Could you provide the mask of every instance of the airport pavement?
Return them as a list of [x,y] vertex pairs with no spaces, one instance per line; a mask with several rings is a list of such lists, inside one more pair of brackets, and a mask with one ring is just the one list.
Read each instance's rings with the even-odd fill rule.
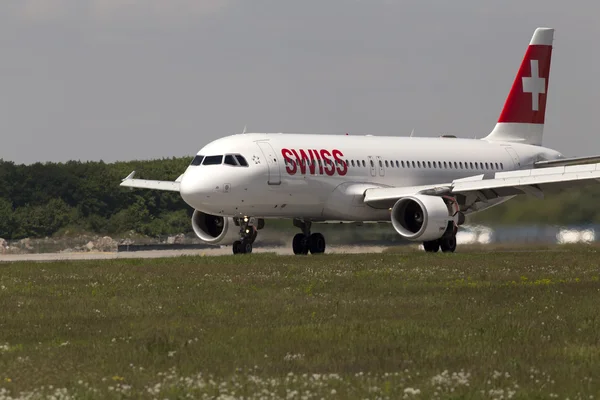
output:
[[[214,256],[231,255],[231,250],[230,246],[225,248],[217,248],[197,250],[163,250],[147,251],[125,252],[95,252],[73,253],[48,253],[26,254],[8,254],[0,255],[0,262],[35,261],[91,260],[132,259],[169,258],[183,256]],[[327,248],[327,253],[345,253],[349,254],[364,253],[380,253],[387,247],[381,246],[331,246]],[[289,255],[293,254],[291,248],[283,247],[266,247],[264,248],[255,248],[254,253],[275,253],[279,255]]]

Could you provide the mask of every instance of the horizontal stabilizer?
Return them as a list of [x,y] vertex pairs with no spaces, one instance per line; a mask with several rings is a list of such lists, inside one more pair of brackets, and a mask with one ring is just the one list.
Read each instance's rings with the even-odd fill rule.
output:
[[126,177],[119,186],[146,189],[150,189],[166,191],[180,192],[180,182],[151,180],[139,179],[134,179],[135,171],[134,171]]

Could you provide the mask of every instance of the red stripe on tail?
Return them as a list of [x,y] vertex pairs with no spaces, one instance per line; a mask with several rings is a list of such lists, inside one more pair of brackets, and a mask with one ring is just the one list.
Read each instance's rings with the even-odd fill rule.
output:
[[549,78],[552,49],[552,45],[529,45],[519,70],[513,84],[502,111],[498,120],[499,123],[521,123],[544,124]]

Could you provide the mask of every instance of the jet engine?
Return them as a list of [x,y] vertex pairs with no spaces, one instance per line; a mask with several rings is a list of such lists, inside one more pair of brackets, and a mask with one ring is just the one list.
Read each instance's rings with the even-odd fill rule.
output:
[[430,241],[439,239],[444,235],[449,223],[455,221],[454,213],[452,211],[452,204],[448,204],[443,197],[424,195],[415,195],[401,198],[396,202],[391,211],[391,222],[396,231],[405,239],[413,241]]
[[231,245],[235,240],[240,240],[239,227],[235,225],[233,218],[230,218],[208,214],[195,210],[192,216],[192,226],[195,233],[201,240],[209,244],[214,244]]

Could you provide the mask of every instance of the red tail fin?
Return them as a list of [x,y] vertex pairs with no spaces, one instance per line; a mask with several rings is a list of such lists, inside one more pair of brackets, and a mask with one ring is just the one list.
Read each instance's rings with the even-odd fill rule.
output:
[[492,132],[486,139],[497,141],[518,141],[524,143],[540,145],[542,143],[543,127],[545,116],[554,29],[550,28],[537,28],[534,33],[499,118],[496,126]]

